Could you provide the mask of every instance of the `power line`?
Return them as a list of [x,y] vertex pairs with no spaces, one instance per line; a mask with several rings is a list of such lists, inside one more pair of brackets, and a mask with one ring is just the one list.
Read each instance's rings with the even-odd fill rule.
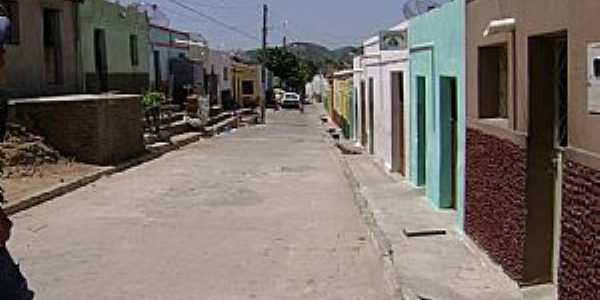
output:
[[178,6],[205,18],[206,19],[212,22],[220,25],[228,29],[233,32],[235,32],[245,37],[255,41],[261,41],[261,39],[256,36],[242,30],[236,27],[223,22],[213,17],[202,12],[195,8],[180,2],[176,0],[167,0],[170,2]]

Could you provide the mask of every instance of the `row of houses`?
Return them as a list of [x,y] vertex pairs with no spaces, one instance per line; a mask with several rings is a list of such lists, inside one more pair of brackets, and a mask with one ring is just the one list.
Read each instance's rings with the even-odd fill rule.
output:
[[363,42],[364,53],[354,59],[354,68],[330,76],[325,102],[334,120],[343,128],[345,136],[363,146],[391,172],[398,172],[414,185],[422,188],[435,208],[456,210],[456,226],[478,244],[510,277],[523,286],[550,284],[557,288],[560,299],[600,299],[600,151],[600,23],[595,13],[600,11],[600,2],[593,0],[566,1],[560,0],[454,0],[387,30]]
[[210,49],[207,42],[201,35],[171,28],[168,20],[156,5],[137,3],[126,6],[103,0],[1,0],[0,4],[6,7],[12,23],[10,43],[6,47],[6,70],[9,75],[6,88],[16,98],[79,93],[99,93],[113,91],[138,94],[147,91],[162,91],[175,100],[182,99],[192,89],[210,96],[212,104],[223,105],[223,101],[241,105],[255,105],[264,94],[260,66],[245,62],[238,55]]

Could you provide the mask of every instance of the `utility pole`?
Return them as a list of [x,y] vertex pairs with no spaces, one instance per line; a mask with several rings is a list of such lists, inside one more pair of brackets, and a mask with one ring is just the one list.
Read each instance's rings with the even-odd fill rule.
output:
[[285,49],[287,46],[287,27],[288,21],[286,20],[284,20],[283,25],[283,48]]
[[267,82],[266,75],[267,75],[266,66],[268,58],[267,53],[267,46],[268,24],[268,5],[264,3],[263,8],[263,22],[262,43],[263,57],[261,74],[262,84],[263,89],[264,93],[261,97],[260,106],[260,115],[261,123],[264,124],[266,123],[266,115],[265,117],[266,107],[267,86]]

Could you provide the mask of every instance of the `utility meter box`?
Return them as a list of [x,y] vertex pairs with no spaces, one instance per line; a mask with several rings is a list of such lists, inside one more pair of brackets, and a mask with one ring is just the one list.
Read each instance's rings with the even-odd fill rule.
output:
[[593,43],[588,45],[588,101],[588,112],[595,114],[600,114],[600,43]]

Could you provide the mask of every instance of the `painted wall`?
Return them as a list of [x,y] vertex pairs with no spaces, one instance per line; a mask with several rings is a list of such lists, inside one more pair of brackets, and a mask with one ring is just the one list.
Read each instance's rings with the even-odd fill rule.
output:
[[352,72],[347,72],[342,75],[334,75],[333,89],[334,87],[333,96],[333,100],[334,120],[342,130],[345,137],[347,138],[351,138],[354,121],[353,101],[353,83]]
[[[464,64],[465,50],[464,46],[465,36],[465,0],[455,0],[425,14],[410,20],[409,32],[411,91],[411,167],[410,178],[413,183],[422,184],[418,179],[421,172],[425,172],[425,183],[426,194],[436,207],[449,207],[451,203],[452,190],[451,183],[451,159],[452,155],[449,114],[450,104],[442,102],[440,77],[445,76],[452,77],[457,80],[457,117],[458,121],[456,189],[456,206],[458,213],[458,222],[461,229],[463,220],[464,186],[465,129],[466,125],[465,110]],[[417,111],[417,76],[423,76],[426,80],[425,122],[424,135],[427,144],[425,155],[425,168],[419,167],[419,153],[418,144],[420,138]]]
[[[106,40],[106,52],[109,90],[125,88],[129,92],[138,92],[149,87],[149,69],[151,52],[149,34],[149,26],[147,17],[132,7],[124,7],[118,4],[100,0],[87,0],[80,8],[80,24],[81,40],[80,44],[83,72],[86,77],[86,91],[93,90],[96,71],[94,33],[96,29],[104,29]],[[133,65],[131,57],[130,38],[133,34],[137,39],[137,47],[138,65]]]
[[[261,65],[248,65],[234,62],[233,69],[234,83],[233,81],[234,98],[241,107],[252,106],[256,106],[260,104],[260,100],[264,93],[262,88],[261,69]],[[244,94],[242,88],[242,82],[251,80],[254,84],[253,94]]]
[[[17,97],[64,94],[77,92],[79,88],[78,67],[76,44],[75,16],[77,3],[73,1],[53,0],[18,0],[19,20],[12,26],[19,26],[20,40],[18,44],[9,44],[5,46],[6,52],[5,60],[6,62],[5,71],[7,75],[5,89],[9,90],[12,95]],[[61,84],[48,83],[44,61],[45,55],[43,33],[43,9],[57,9],[60,13],[60,26],[63,76],[63,80]]]
[[[373,78],[374,86],[374,155],[377,160],[381,161],[389,171],[392,167],[392,77],[392,72],[401,71],[404,73],[404,123],[405,134],[403,138],[405,146],[405,162],[409,161],[409,154],[410,150],[408,146],[409,142],[410,123],[409,104],[410,91],[409,62],[409,54],[408,50],[381,51],[380,46],[379,36],[375,36],[363,42],[364,53],[361,59],[361,70],[360,79],[366,83],[366,87],[365,96],[368,97],[368,88],[369,78]],[[391,30],[407,30],[408,23],[403,23],[389,29]],[[368,99],[366,99],[366,114],[368,126],[368,110],[370,109]],[[355,88],[360,92],[360,81],[356,81]],[[405,163],[405,174],[408,174],[409,164]],[[359,104],[357,114],[360,115],[360,106]]]
[[[208,53],[207,60],[204,65],[207,72],[207,74],[211,74],[212,70],[214,70],[214,74],[218,76],[218,103],[221,104],[222,102],[221,95],[221,91],[232,90],[233,72],[232,65],[232,61],[229,57],[229,54],[223,51],[215,50],[210,49]],[[227,68],[227,79],[225,76],[224,72],[224,68]]]
[[361,81],[364,80],[362,58],[361,56],[356,56],[353,60],[353,90],[354,98],[353,96],[354,114],[353,118],[354,120],[354,124],[352,140],[359,144],[362,133],[361,129],[361,125],[363,121],[360,117],[361,115],[361,102],[365,100],[361,96],[360,87]]
[[600,246],[600,169],[600,114],[590,114],[587,108],[589,100],[599,101],[600,99],[589,99],[587,94],[589,69],[587,51],[588,43],[600,43],[600,21],[597,17],[597,13],[600,9],[600,2],[593,0],[582,0],[569,3],[568,54],[569,64],[569,83],[568,116],[569,138],[566,156],[567,160],[563,167],[562,204],[560,250],[560,265],[558,277],[560,300],[579,299],[591,299],[600,295]]
[[[527,153],[530,117],[539,112],[529,110],[530,94],[529,70],[530,66],[529,43],[531,38],[551,33],[566,33],[568,40],[568,145],[564,150],[564,163],[557,168],[558,179],[562,182],[562,193],[554,199],[545,199],[545,203],[555,205],[554,241],[554,263],[551,270],[558,273],[558,278],[551,278],[557,283],[560,299],[591,299],[597,297],[600,283],[596,278],[600,271],[597,254],[591,249],[598,249],[600,244],[594,237],[600,233],[597,216],[600,199],[598,187],[600,168],[600,140],[595,133],[600,129],[600,117],[588,112],[588,66],[587,50],[588,44],[600,42],[600,33],[596,13],[600,8],[600,2],[592,0],[571,2],[558,0],[538,0],[520,1],[471,1],[467,8],[468,88],[468,111],[470,132],[479,132],[479,137],[470,138],[469,144],[473,144],[466,161],[474,161],[478,153],[486,153],[489,161],[502,162],[506,167],[496,168],[499,172],[488,174],[487,179],[467,178],[467,182],[487,182],[487,187],[468,184],[467,217],[473,212],[472,220],[467,221],[466,230],[485,250],[517,280],[532,280],[526,277],[529,266],[523,248],[534,250],[541,245],[532,241],[528,245],[508,247],[506,243],[498,244],[497,240],[512,241],[526,240],[522,236],[539,236],[544,228],[525,222],[515,222],[515,217],[498,218],[495,228],[485,228],[486,218],[492,217],[497,218],[498,212],[505,215],[525,216],[532,215],[528,210],[532,200],[521,188],[523,179],[519,179],[520,184],[505,184],[505,178],[515,173],[523,173],[522,155],[511,158],[506,155],[512,148]],[[478,61],[478,47],[506,43],[509,49],[509,83],[514,81],[515,94],[509,98],[509,116],[507,122],[498,123],[479,118],[479,107],[478,72],[482,71]],[[510,33],[485,37],[481,34],[490,21],[509,17],[516,18],[516,35],[513,43]],[[469,173],[479,173],[490,166],[469,166]],[[482,139],[501,141],[502,147],[489,142],[480,143]],[[530,258],[540,254],[530,250]],[[507,188],[498,189],[498,186],[511,186]],[[526,180],[537,175],[531,173]]]
[[[151,24],[150,27],[150,39],[152,50],[153,52],[157,51],[159,55],[160,76],[161,82],[158,84],[164,86],[168,84],[169,77],[170,75],[169,62],[172,58],[176,58],[182,56],[188,57],[189,47],[184,45],[177,45],[176,40],[189,40],[190,36],[189,33],[177,31],[175,30]],[[150,66],[149,68],[150,72],[150,80],[152,85],[156,85],[156,72],[154,64],[154,54],[149,56]]]

